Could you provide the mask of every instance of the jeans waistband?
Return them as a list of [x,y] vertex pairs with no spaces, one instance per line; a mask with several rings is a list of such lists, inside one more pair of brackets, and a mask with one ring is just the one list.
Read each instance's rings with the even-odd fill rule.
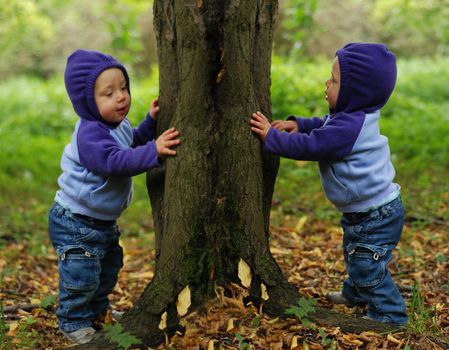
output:
[[85,221],[91,224],[93,224],[99,226],[111,226],[116,224],[116,220],[102,220],[98,219],[85,215],[84,215],[77,213],[73,213],[67,206],[60,203],[58,202],[60,201],[55,201],[54,207],[58,212],[65,213],[65,215],[67,215],[72,216]]
[[343,217],[344,217],[350,221],[359,221],[363,220],[367,218],[374,212],[378,211],[385,206],[390,204],[397,200],[400,200],[400,195],[392,200],[378,207],[366,212],[358,212],[342,213]]
[[88,216],[76,213],[73,213],[72,215],[77,218],[81,219],[95,225],[100,226],[110,226],[114,225],[116,221],[114,220],[102,220],[98,219]]
[[[360,221],[370,216],[371,212],[371,211],[367,212],[359,212],[343,213],[343,217],[344,217],[350,221]],[[375,210],[377,210],[376,208]]]

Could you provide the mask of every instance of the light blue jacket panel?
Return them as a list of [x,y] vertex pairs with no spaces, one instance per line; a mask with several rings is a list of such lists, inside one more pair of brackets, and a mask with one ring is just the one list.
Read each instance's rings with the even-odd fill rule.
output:
[[382,202],[386,198],[394,197],[399,194],[400,186],[393,182],[395,171],[390,159],[390,151],[387,138],[381,135],[378,120],[381,112],[377,111],[367,114],[357,139],[350,153],[341,160],[333,161],[319,161],[320,175],[323,188],[326,195],[340,212],[361,212],[372,206]]
[[[81,121],[78,121],[70,142],[65,148],[61,160],[61,167],[63,172],[58,179],[60,189],[56,194],[55,200],[61,205],[68,208],[73,212],[103,220],[116,220],[121,214],[130,204],[132,197],[132,177],[122,176],[106,176],[94,173],[90,171],[80,163],[77,141],[79,128]],[[119,126],[110,130],[110,134],[115,140],[121,149],[127,149],[133,144],[133,130],[127,118],[126,119],[121,122]]]

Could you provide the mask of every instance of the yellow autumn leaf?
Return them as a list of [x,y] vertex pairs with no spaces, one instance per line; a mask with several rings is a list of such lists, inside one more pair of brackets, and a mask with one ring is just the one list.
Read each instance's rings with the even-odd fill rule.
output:
[[234,327],[234,323],[232,318],[230,318],[229,320],[228,318],[226,330],[229,331],[233,329]]
[[355,345],[359,346],[363,345],[363,342],[355,338],[353,337],[355,336],[349,335],[343,335],[343,338],[347,341]]
[[262,283],[261,284],[261,297],[263,300],[267,300],[269,299],[269,295],[268,295],[266,286]]
[[164,312],[161,316],[161,320],[159,324],[159,329],[164,330],[167,326],[167,312]]
[[225,72],[225,68],[222,68],[218,74],[216,79],[216,83],[218,84],[222,82],[224,78]]
[[214,345],[216,341],[215,339],[211,339],[210,341],[209,339],[207,350],[214,350]]
[[302,230],[304,226],[308,219],[308,217],[307,215],[303,215],[298,221],[295,227],[295,230],[294,230],[296,233],[300,233]]
[[238,266],[238,276],[241,281],[242,285],[247,288],[249,288],[251,284],[252,277],[250,268],[248,264],[242,259],[240,259]]
[[15,337],[18,330],[19,324],[18,322],[13,322],[9,324],[9,331],[7,332],[7,336],[14,337]]
[[293,349],[297,347],[298,345],[298,340],[297,342],[298,337],[296,336],[295,335],[292,339],[290,347],[290,349]]
[[176,304],[178,313],[181,317],[187,314],[188,310],[191,305],[191,292],[188,285],[179,293]]
[[290,255],[291,253],[291,249],[287,249],[276,247],[272,246],[274,247],[270,247],[270,251],[272,254],[281,255]]
[[131,272],[130,277],[136,279],[149,279],[153,278],[154,274],[154,272],[152,271],[144,271],[146,272],[142,272],[132,273]]
[[387,340],[390,340],[388,341],[398,344],[402,343],[401,342],[401,341],[397,339],[392,335],[389,332],[387,335]]
[[279,321],[279,317],[276,317],[276,318],[268,320],[267,322],[270,324],[274,324],[278,322]]
[[322,251],[319,247],[315,247],[313,251],[314,252],[314,256],[317,257],[321,258],[323,255]]

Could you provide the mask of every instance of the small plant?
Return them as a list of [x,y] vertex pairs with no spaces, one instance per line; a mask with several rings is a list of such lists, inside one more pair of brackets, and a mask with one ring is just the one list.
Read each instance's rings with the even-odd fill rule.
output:
[[317,300],[313,298],[312,299],[308,299],[303,297],[301,297],[297,303],[297,306],[293,306],[287,309],[285,312],[287,314],[293,315],[298,318],[298,319],[304,326],[308,326],[311,322],[306,316],[311,313],[315,311],[315,306],[317,302]]
[[[449,343],[446,337],[442,333],[441,329],[437,328],[437,320],[435,307],[426,305],[424,298],[420,290],[418,282],[415,281],[413,289],[409,320],[407,324],[407,329],[410,333],[421,334],[426,334],[430,333],[440,340],[449,348]],[[407,342],[405,349],[411,349]]]
[[237,333],[236,332],[235,337],[238,341],[239,342],[238,347],[239,350],[251,350],[252,348],[246,341],[242,336],[241,334]]
[[106,338],[111,342],[115,343],[121,349],[127,350],[133,345],[137,345],[142,344],[141,340],[136,337],[130,333],[123,330],[123,328],[119,322],[113,325],[109,324],[104,324],[104,328],[106,331]]
[[411,350],[410,344],[409,343],[409,339],[407,339],[407,343],[405,345],[404,350]]
[[260,317],[259,315],[255,315],[257,316],[253,316],[255,317],[253,318],[251,323],[252,327],[258,327],[260,324]]
[[331,350],[335,350],[337,346],[335,340],[329,338],[327,334],[324,329],[316,327],[306,316],[315,311],[315,307],[317,300],[313,298],[309,299],[301,297],[298,301],[296,306],[292,306],[285,311],[286,314],[294,315],[303,325],[315,331],[318,330],[319,335],[321,338],[321,344],[326,348]]
[[[1,301],[0,303],[0,350],[10,350],[12,349],[11,344],[10,337],[7,336],[7,328],[4,315],[3,307],[3,303]],[[0,281],[1,283],[1,278]]]
[[56,294],[51,294],[46,296],[45,296],[43,300],[39,303],[39,307],[46,309],[51,306],[55,305],[57,303],[58,297]]
[[330,350],[335,350],[337,347],[336,341],[328,337],[328,335],[321,327],[319,330],[319,334],[321,337],[322,338],[321,343],[323,346]]
[[28,317],[25,319],[20,320],[18,328],[15,337],[18,341],[17,346],[22,349],[36,349],[42,344],[43,340],[42,336],[38,332],[35,328],[36,328],[38,321],[32,317]]
[[435,316],[434,307],[426,305],[424,298],[420,290],[418,282],[415,282],[413,289],[412,296],[409,321],[408,320],[407,328],[410,332],[418,334],[423,334],[429,331],[434,334],[438,332],[436,325],[436,320]]

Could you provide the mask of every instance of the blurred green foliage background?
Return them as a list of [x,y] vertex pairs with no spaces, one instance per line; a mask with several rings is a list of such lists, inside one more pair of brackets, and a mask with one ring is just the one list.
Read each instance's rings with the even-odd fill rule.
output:
[[[62,71],[68,54],[79,47],[108,51],[124,62],[141,76],[146,76],[157,61],[152,21],[152,0],[139,0],[0,0],[0,79],[24,73],[46,78]],[[445,55],[449,53],[449,27],[446,22],[449,17],[449,0],[279,0],[280,7],[274,45],[275,53],[286,59],[312,59],[318,56],[330,57],[341,46],[350,41],[380,41],[386,43],[399,57],[406,58]]]
[[[79,47],[106,51],[120,59],[130,70],[133,101],[130,118],[135,125],[144,116],[150,101],[158,95],[158,75],[155,39],[152,30],[152,9],[149,1],[139,0],[76,0],[0,0],[0,103],[2,110],[0,121],[0,245],[10,241],[27,240],[34,254],[45,253],[47,215],[57,188],[56,180],[60,172],[59,161],[64,145],[68,142],[77,118],[66,95],[62,75],[67,55]],[[324,97],[324,82],[330,74],[330,62],[335,51],[349,41],[383,41],[397,55],[399,73],[397,87],[381,118],[381,129],[389,139],[394,162],[409,216],[424,218],[423,222],[437,220],[449,221],[449,185],[447,179],[449,167],[449,88],[449,28],[446,24],[449,13],[449,0],[281,0],[274,46],[272,70],[272,101],[274,118],[282,119],[291,114],[306,116],[323,115],[328,111]],[[309,213],[317,220],[338,220],[338,214],[322,194],[316,164],[310,162],[282,161],[276,186],[272,217],[274,223],[280,223],[285,215]],[[121,219],[122,232],[129,235],[137,235],[150,231],[152,226],[151,211],[145,188],[145,175],[139,175],[135,181],[136,188],[134,202]]]

